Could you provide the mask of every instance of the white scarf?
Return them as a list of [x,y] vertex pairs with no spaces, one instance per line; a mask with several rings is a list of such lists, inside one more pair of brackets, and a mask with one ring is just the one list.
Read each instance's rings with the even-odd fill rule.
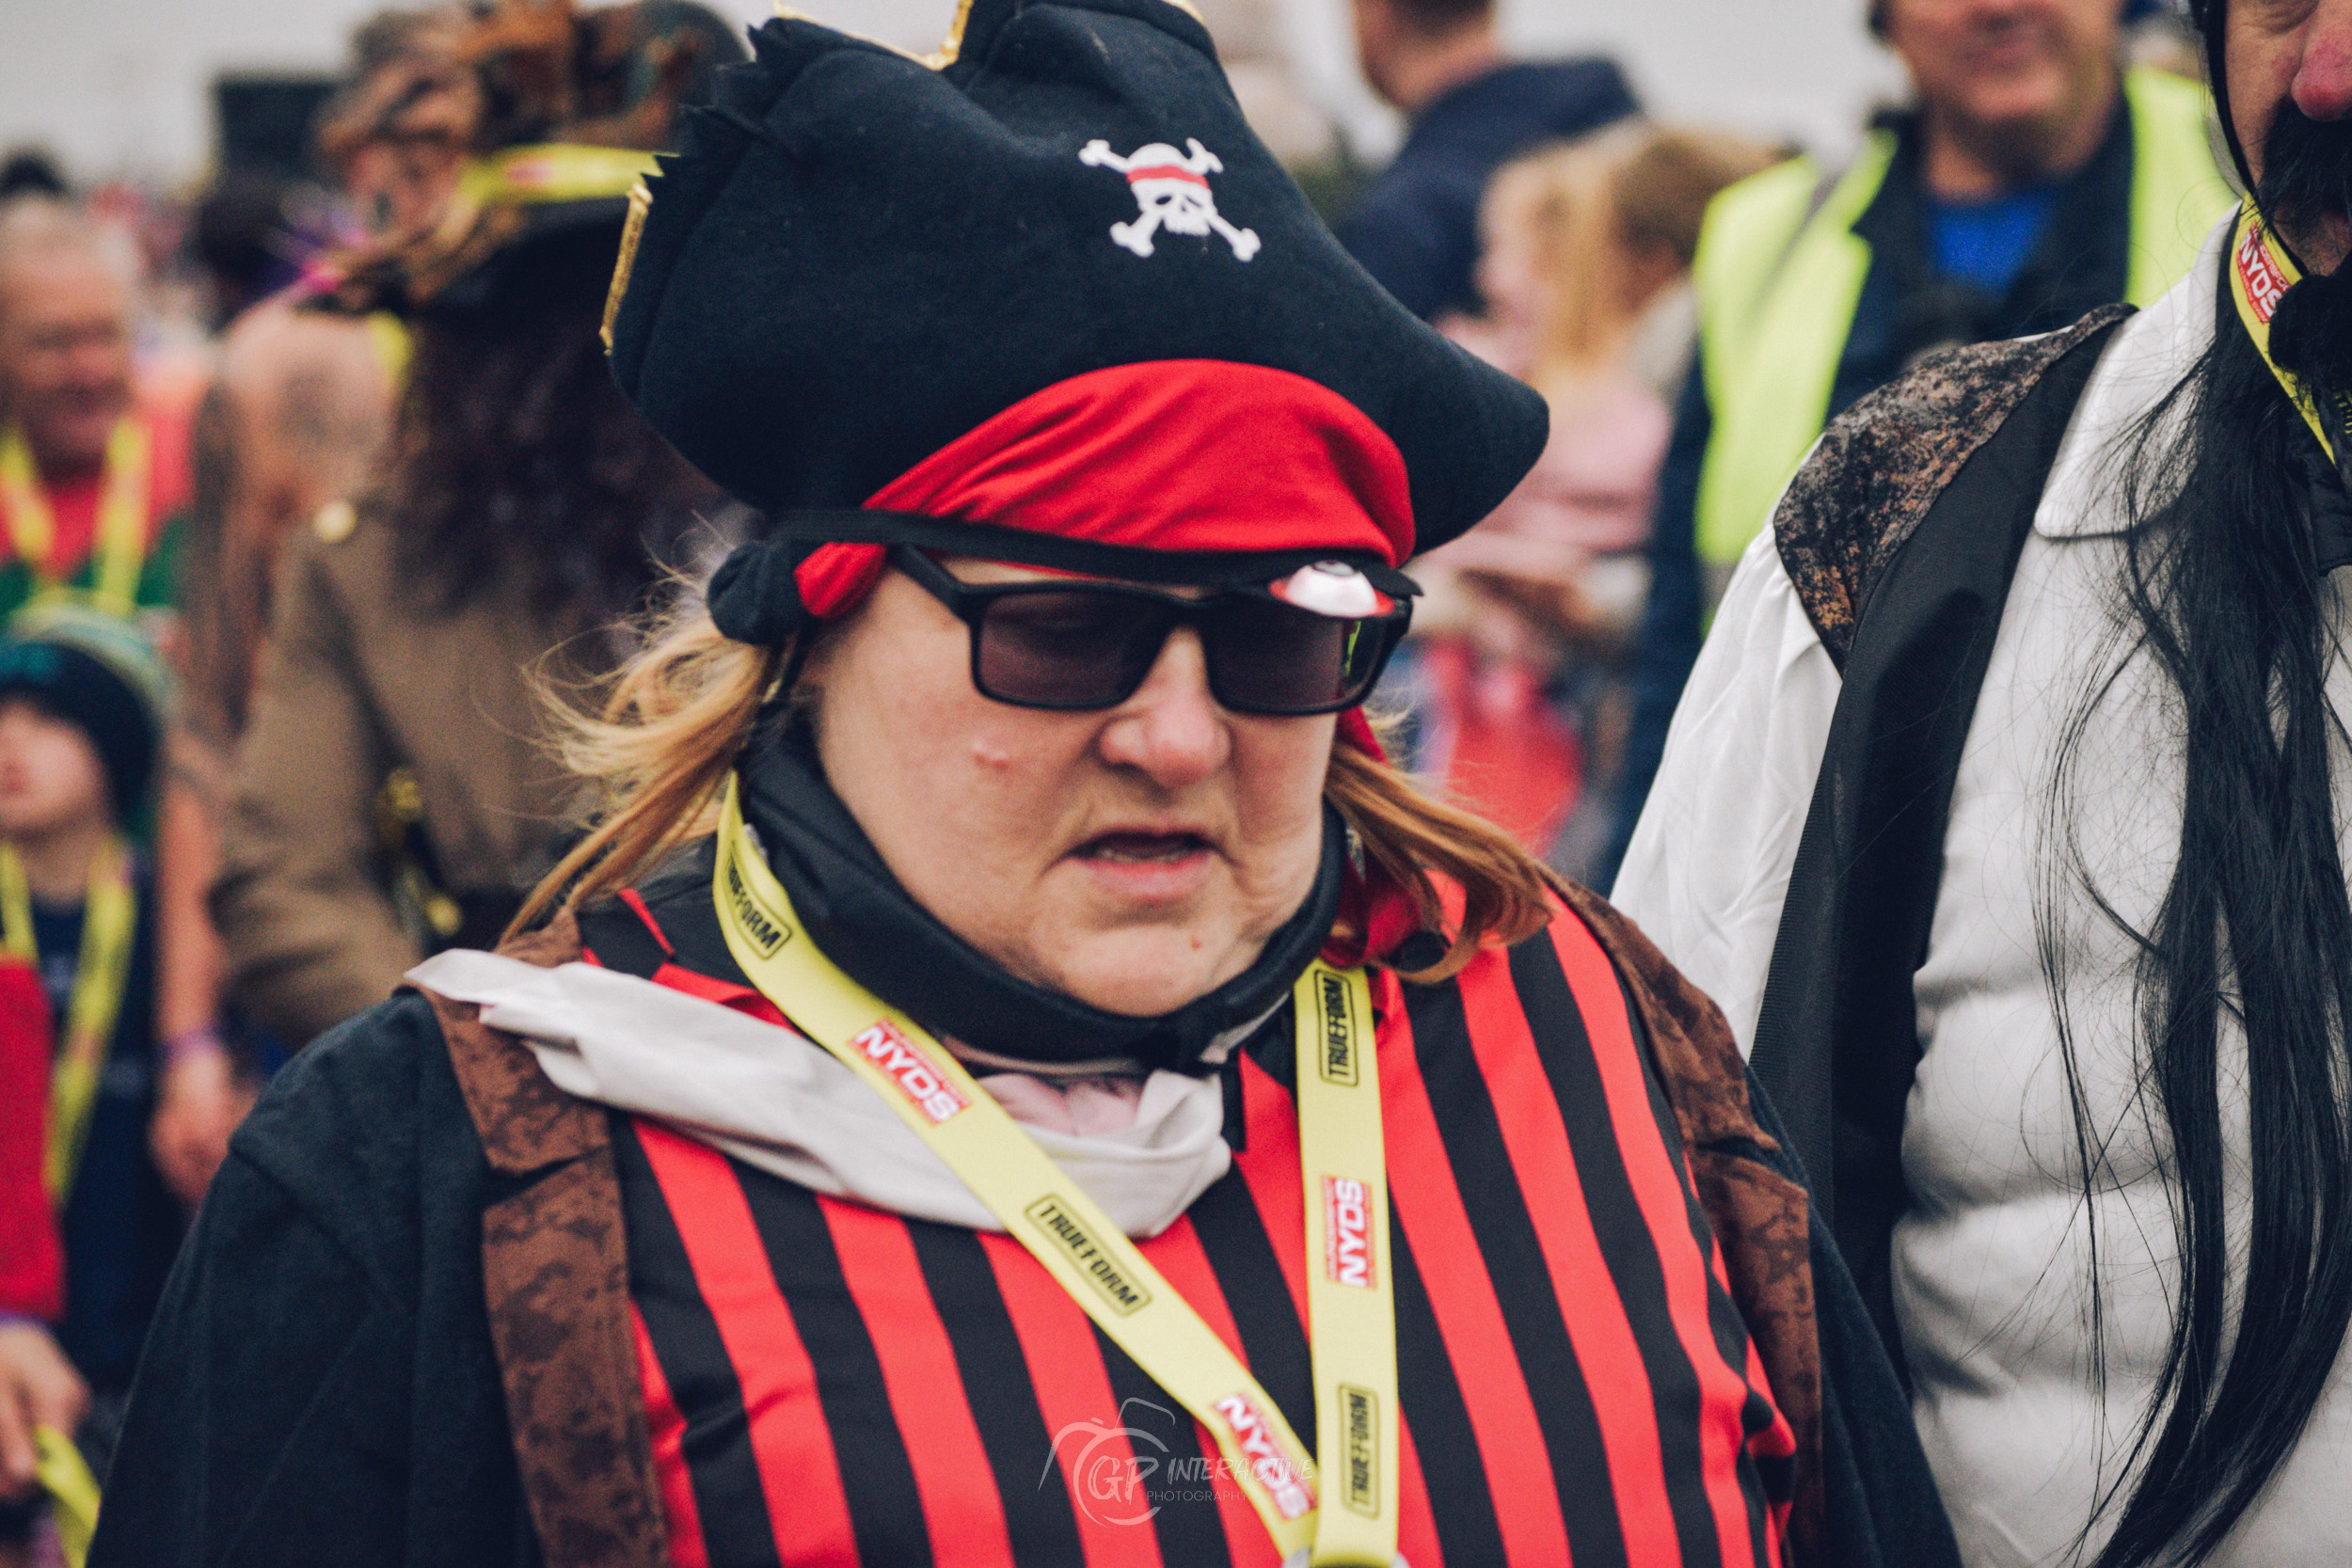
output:
[[[550,1080],[568,1094],[661,1121],[707,1145],[801,1185],[908,1216],[973,1229],[1002,1231],[1003,1226],[873,1091],[823,1048],[796,1032],[647,980],[576,961],[549,969],[478,951],[453,949],[415,967],[405,978],[452,1000],[481,1005],[483,1022],[524,1037]],[[1133,1124],[1115,1132],[1074,1134],[1028,1122],[1037,1143],[1131,1236],[1151,1238],[1168,1227],[1231,1166],[1219,1082],[1156,1070],[1144,1081]],[[1031,1081],[1016,1073],[979,1078],[1019,1120],[1039,1102]]]

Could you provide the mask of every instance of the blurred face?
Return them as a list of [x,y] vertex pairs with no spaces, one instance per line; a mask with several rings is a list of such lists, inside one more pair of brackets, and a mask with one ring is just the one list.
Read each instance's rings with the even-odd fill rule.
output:
[[2020,161],[2029,160],[2036,149],[2063,142],[2086,116],[2103,113],[2109,100],[2119,40],[2121,0],[1888,0],[1883,9],[1885,41],[1902,57],[1925,109],[1965,129],[1976,141],[2013,144]]
[[2225,69],[2232,120],[2265,200],[2285,240],[2307,268],[2333,274],[2352,248],[2346,210],[2352,206],[2352,0],[2231,0],[2225,17]]
[[[1461,77],[1459,67],[1467,59],[1472,67],[1492,48],[1492,8],[1470,11],[1431,30],[1430,19],[1410,17],[1394,0],[1351,0],[1359,69],[1367,84],[1381,99],[1409,115],[1417,113],[1434,94]],[[1433,76],[1433,62],[1440,67]]]
[[86,733],[78,726],[55,718],[23,697],[0,698],[0,839],[29,838],[105,818],[109,809],[103,765]]
[[1375,94],[1392,104],[1399,102],[1395,67],[1406,35],[1395,10],[1383,0],[1353,0],[1352,9],[1361,73]]
[[[1212,699],[1198,635],[1176,627],[1141,687],[1120,705],[1098,712],[1037,711],[987,699],[971,683],[967,626],[919,586],[892,571],[812,657],[820,755],[833,786],[909,894],[960,937],[1016,976],[1115,1013],[1146,1018],[1177,1009],[1243,972],[1311,889],[1322,848],[1322,792],[1336,721],[1333,717],[1275,718],[1230,713]],[[1041,578],[1044,574],[993,563],[949,562],[971,583]]]
[[454,187],[464,160],[462,143],[430,135],[388,136],[363,145],[351,155],[344,168],[345,189],[359,218],[371,232],[383,237],[420,233],[429,229]]
[[130,404],[133,388],[130,290],[103,258],[77,245],[28,250],[0,271],[0,389],[9,417],[20,424],[39,464],[49,474],[81,472],[101,465],[113,427]]
[[1532,332],[1541,321],[1551,300],[1542,270],[1542,254],[1534,231],[1536,217],[1528,203],[1501,199],[1511,193],[1496,192],[1490,197],[1482,225],[1483,248],[1475,272],[1479,291],[1497,325],[1510,331]]

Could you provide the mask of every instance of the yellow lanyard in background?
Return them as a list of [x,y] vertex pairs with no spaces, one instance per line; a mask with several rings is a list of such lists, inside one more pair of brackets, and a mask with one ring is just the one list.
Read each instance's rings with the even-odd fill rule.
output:
[[[68,1201],[87,1137],[98,1086],[126,990],[135,927],[135,901],[128,852],[119,838],[109,837],[91,868],[74,983],[52,1071],[44,1180],[54,1205],[61,1212]],[[13,847],[0,843],[0,944],[10,957],[37,965],[39,958],[27,884]]]
[[51,1499],[51,1515],[68,1568],[83,1568],[94,1531],[100,1506],[100,1489],[85,1460],[69,1436],[52,1427],[36,1428],[37,1479]]
[[749,841],[733,779],[728,783],[718,836],[713,897],[730,952],[757,987],[794,1024],[867,1082],[1115,1342],[1210,1432],[1279,1549],[1292,1563],[1387,1565],[1395,1560],[1398,1505],[1396,1375],[1385,1160],[1369,989],[1363,972],[1312,964],[1294,991],[1313,1376],[1323,1464],[1319,1469],[1271,1399],[1232,1352],[1105,1215],[928,1031],[841,973],[803,933],[783,886]]
[[94,553],[98,561],[95,581],[86,596],[65,588],[65,577],[53,560],[56,522],[22,429],[12,425],[0,434],[0,506],[5,506],[10,542],[35,584],[34,601],[81,597],[101,610],[126,617],[134,613],[148,539],[151,452],[146,426],[134,416],[124,416],[108,438]]
[[[2338,458],[2334,436],[2308,387],[2272,359],[2268,348],[2271,323],[2282,296],[2302,276],[2294,261],[2275,241],[2250,200],[2243,204],[2233,235],[2228,266],[2231,293],[2241,323],[2265,361],[2331,459]],[[2339,392],[2336,429],[2352,428],[2352,393]]]

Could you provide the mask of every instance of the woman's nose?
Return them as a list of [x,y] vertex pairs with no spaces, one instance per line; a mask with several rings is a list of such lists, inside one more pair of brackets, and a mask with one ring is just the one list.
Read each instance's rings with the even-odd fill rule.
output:
[[1208,689],[1204,651],[1197,633],[1186,626],[1172,630],[1144,682],[1103,728],[1097,748],[1104,760],[1114,766],[1137,769],[1164,787],[1176,788],[1199,782],[1223,767],[1230,753],[1231,737],[1226,716]]

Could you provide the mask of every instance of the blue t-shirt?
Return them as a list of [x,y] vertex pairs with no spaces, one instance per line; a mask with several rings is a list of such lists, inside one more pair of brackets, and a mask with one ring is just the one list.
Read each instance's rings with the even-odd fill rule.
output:
[[2057,207],[2060,187],[2049,184],[1981,202],[1951,202],[1930,198],[1925,205],[1931,252],[1937,271],[1946,277],[1969,283],[1995,300],[2003,296],[2026,264]]

